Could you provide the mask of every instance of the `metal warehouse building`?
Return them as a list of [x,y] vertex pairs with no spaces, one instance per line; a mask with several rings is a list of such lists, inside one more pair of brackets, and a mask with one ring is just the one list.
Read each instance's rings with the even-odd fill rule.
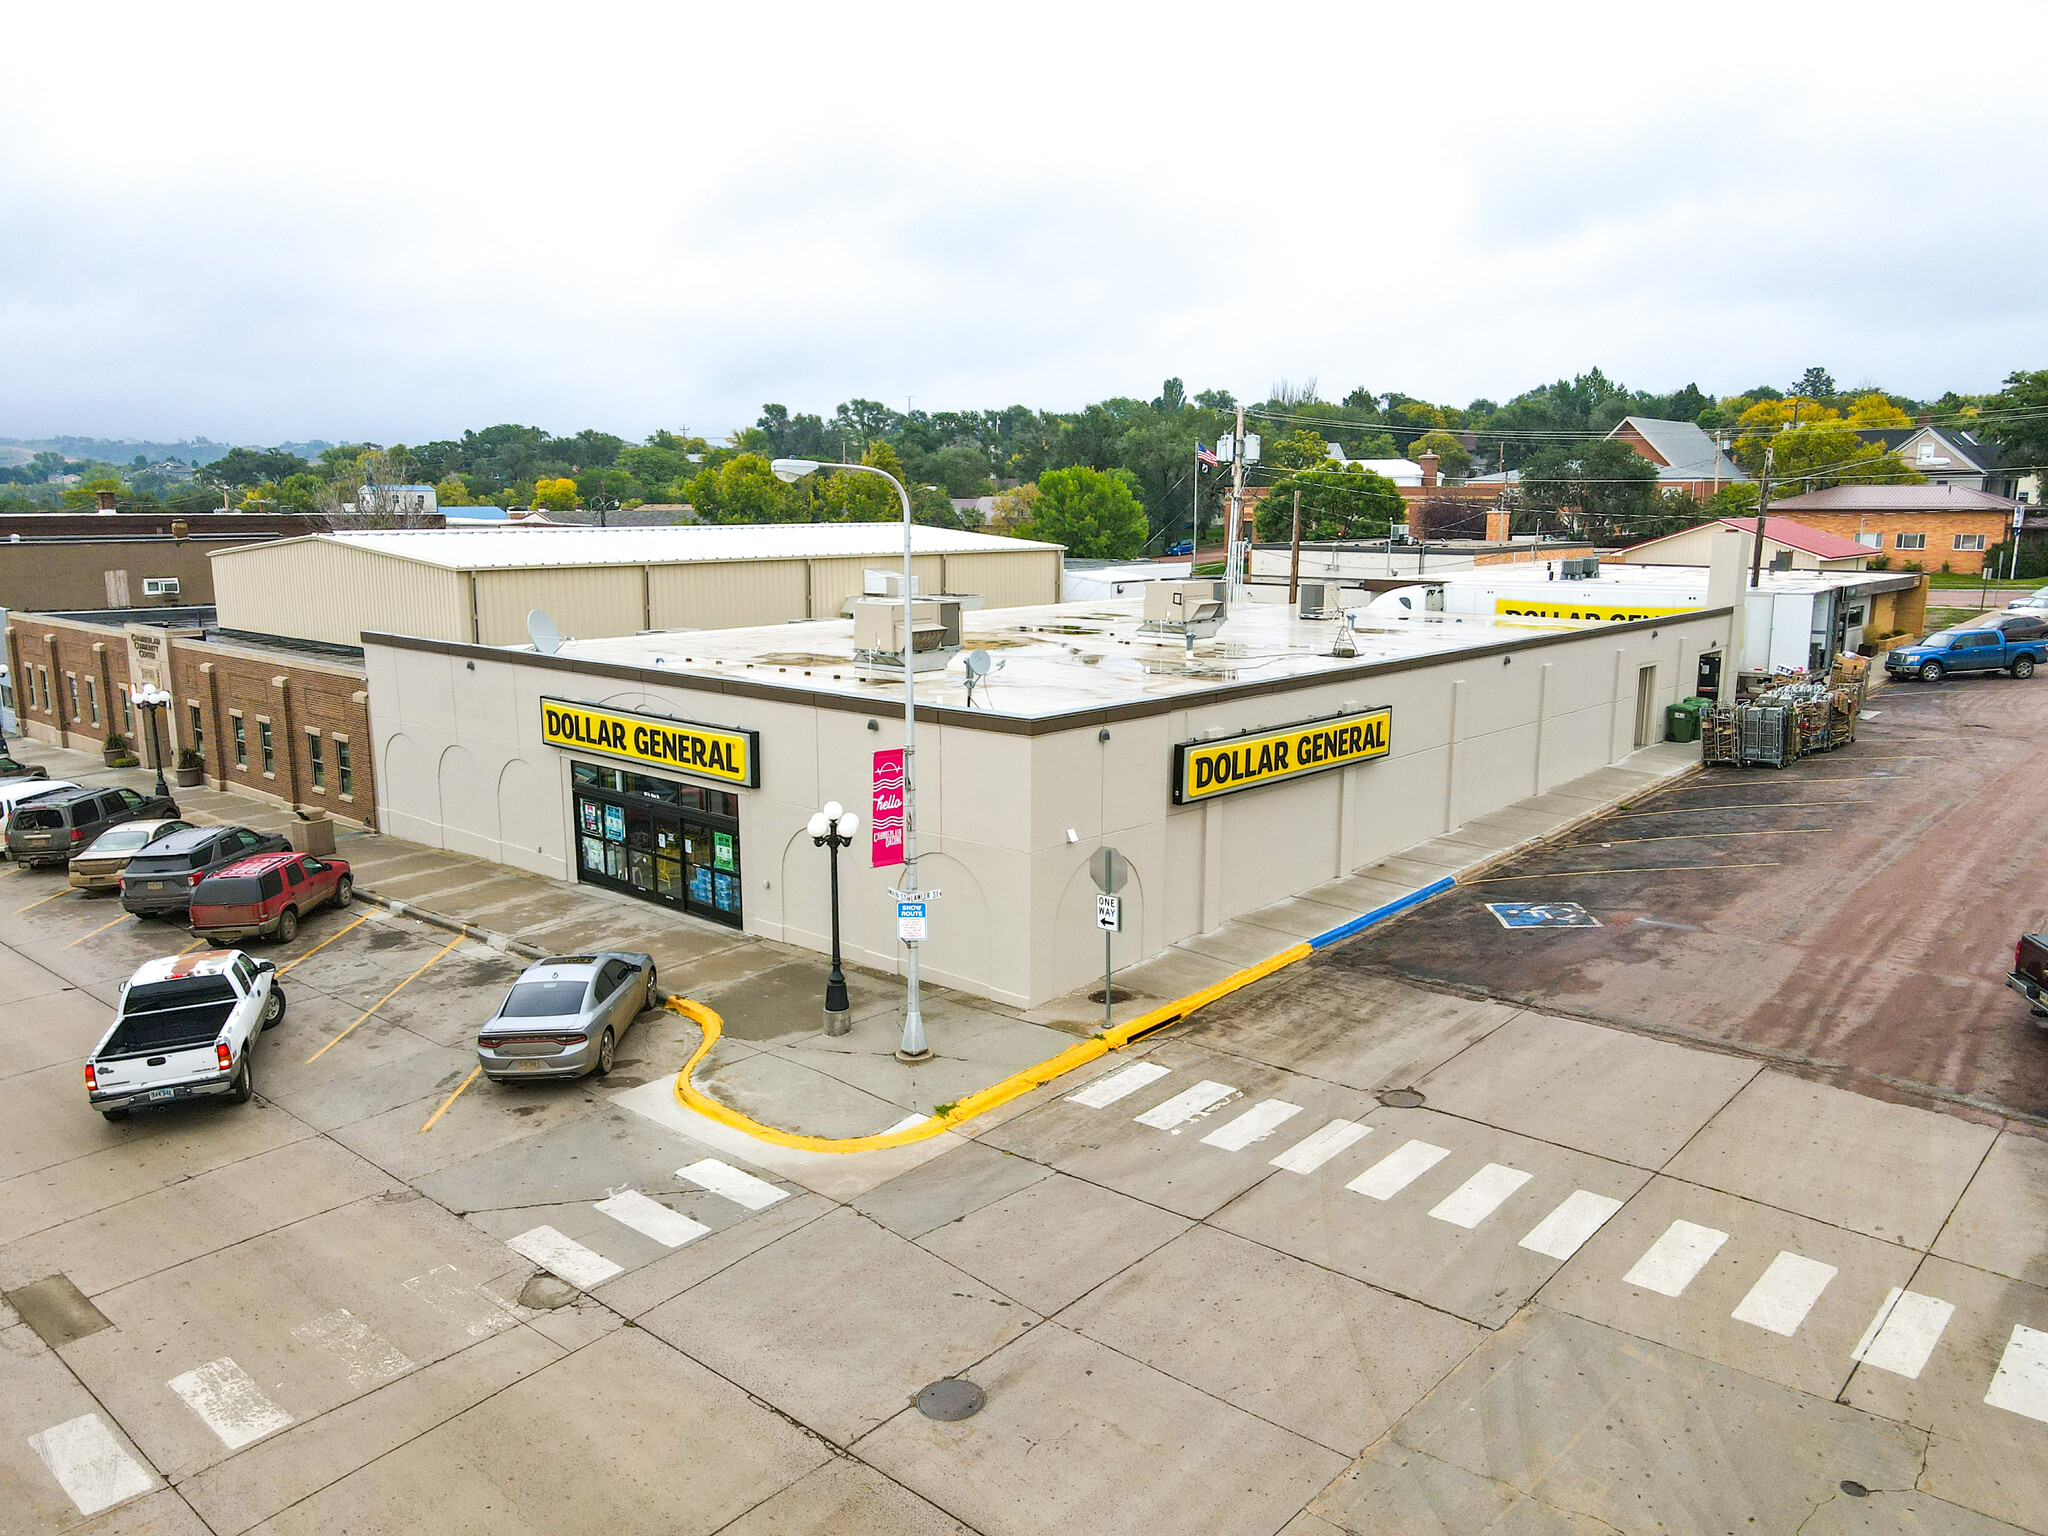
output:
[[[862,592],[865,570],[878,564],[901,569],[902,525],[831,523],[600,528],[565,527],[337,532],[220,552],[212,559],[215,597],[221,629],[355,647],[366,630],[485,645],[524,644],[529,611],[545,609],[563,635],[589,639],[661,629],[716,629],[840,617],[848,600]],[[921,591],[979,595],[990,609],[1058,601],[1064,551],[1057,545],[918,526],[914,531],[914,567]]]

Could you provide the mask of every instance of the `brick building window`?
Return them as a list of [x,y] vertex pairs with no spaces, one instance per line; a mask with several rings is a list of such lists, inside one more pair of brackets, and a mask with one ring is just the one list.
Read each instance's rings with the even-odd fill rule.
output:
[[203,712],[198,704],[188,704],[190,731],[189,750],[203,754],[204,750]]
[[246,733],[242,714],[238,711],[231,711],[231,727],[233,740],[235,764],[238,770],[246,772],[248,765]]
[[325,766],[322,737],[318,731],[309,729],[306,734],[311,787],[316,791],[325,793]]
[[96,727],[101,723],[99,702],[97,694],[96,680],[87,677],[86,682],[86,696],[88,705],[90,722]]
[[117,685],[120,699],[124,730],[131,738],[134,733],[134,723],[130,690],[127,685]]
[[263,774],[267,777],[275,777],[275,756],[272,723],[259,717],[259,741]]
[[1924,550],[1926,546],[1926,533],[1914,533],[1900,532],[1895,537],[1895,548],[1902,550]]
[[334,743],[338,793],[344,799],[353,797],[353,779],[350,743],[347,737],[335,736]]
[[40,676],[41,708],[46,713],[54,713],[52,702],[52,692],[50,675],[47,667],[39,668]]
[[1960,533],[1953,536],[1953,550],[1982,552],[1986,546],[1986,535],[1982,533]]
[[66,678],[70,709],[70,717],[74,723],[81,720],[79,700],[78,680],[75,673],[66,672]]
[[1855,536],[1855,542],[1864,548],[1877,549],[1882,549],[1882,532],[1870,531],[1865,532],[1859,531]]

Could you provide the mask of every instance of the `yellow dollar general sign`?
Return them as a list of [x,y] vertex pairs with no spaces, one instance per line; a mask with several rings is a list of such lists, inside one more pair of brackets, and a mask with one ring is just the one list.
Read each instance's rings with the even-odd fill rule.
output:
[[1496,600],[1496,613],[1502,616],[1533,617],[1614,622],[1666,617],[1693,611],[1684,607],[1653,607],[1630,605],[1605,605],[1585,603],[1565,603],[1501,598]]
[[543,740],[550,745],[596,753],[650,767],[686,773],[744,787],[758,786],[758,732],[724,729],[550,699],[542,699]]
[[1391,708],[1379,708],[1217,742],[1184,743],[1175,747],[1173,803],[1185,804],[1385,756],[1390,750]]

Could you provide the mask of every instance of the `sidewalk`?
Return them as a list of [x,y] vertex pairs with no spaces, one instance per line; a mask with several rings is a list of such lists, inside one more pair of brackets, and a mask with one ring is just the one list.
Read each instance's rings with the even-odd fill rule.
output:
[[[848,967],[853,1030],[840,1038],[823,1035],[821,1013],[828,961],[812,951],[746,935],[595,887],[566,883],[375,833],[337,830],[336,854],[352,864],[359,896],[513,953],[534,957],[597,947],[649,952],[665,988],[713,1007],[725,1019],[725,1034],[695,1076],[698,1088],[748,1117],[786,1130],[833,1138],[879,1133],[1048,1059],[1103,1026],[1102,1004],[1083,989],[1026,1012],[929,984],[920,993],[935,1060],[912,1068],[894,1060],[905,991],[902,978]],[[1121,1023],[1344,925],[1388,913],[1537,841],[1557,834],[1698,764],[1698,747],[1665,742],[1325,884],[1191,938],[1118,975],[1114,1022]],[[188,818],[288,834],[298,818],[275,802],[202,787],[173,791]],[[154,785],[149,770],[109,770],[94,756],[23,738],[14,745],[16,758],[81,784]]]

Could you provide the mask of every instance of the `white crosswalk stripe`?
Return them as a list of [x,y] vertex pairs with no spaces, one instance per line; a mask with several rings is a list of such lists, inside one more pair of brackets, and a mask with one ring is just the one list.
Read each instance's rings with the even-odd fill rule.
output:
[[1918,1379],[1956,1308],[1948,1301],[1893,1287],[1853,1352],[1851,1359],[1911,1379]]
[[1987,1404],[2048,1424],[2048,1332],[2016,1324],[1984,1400]]
[[1371,1128],[1348,1120],[1333,1119],[1318,1130],[1271,1160],[1270,1166],[1298,1174],[1310,1174],[1342,1152],[1371,1134]]
[[1735,1319],[1786,1337],[1793,1337],[1814,1304],[1839,1271],[1833,1266],[1782,1250],[1730,1315]]
[[1067,1101],[1091,1108],[1103,1108],[1170,1074],[1170,1069],[1154,1063],[1140,1062],[1098,1079],[1076,1093],[1067,1096]]
[[594,1209],[670,1248],[676,1248],[707,1234],[710,1228],[636,1191],[628,1189],[618,1192],[595,1204]]
[[1274,1099],[1263,1101],[1201,1139],[1204,1145],[1214,1146],[1226,1151],[1239,1151],[1271,1135],[1285,1122],[1301,1112],[1300,1106]]
[[134,1459],[94,1413],[88,1413],[28,1437],[27,1442],[83,1516],[91,1516],[158,1486],[157,1479]]
[[414,1362],[345,1308],[321,1315],[291,1330],[295,1340],[316,1346],[338,1358],[346,1369],[351,1387],[359,1389],[392,1379],[413,1369]]
[[705,1158],[676,1171],[679,1176],[752,1211],[764,1209],[787,1196],[786,1190],[716,1159]]
[[1475,1228],[1533,1177],[1531,1173],[1491,1162],[1429,1211],[1432,1218],[1468,1229]]
[[1566,1262],[1622,1205],[1623,1201],[1584,1190],[1575,1190],[1519,1241],[1518,1246]]
[[590,1290],[623,1272],[622,1267],[548,1225],[542,1225],[510,1239],[506,1246],[581,1290]]
[[171,1379],[167,1384],[230,1450],[236,1450],[292,1425],[293,1416],[268,1398],[249,1375],[232,1358],[222,1357]]
[[1189,1121],[1210,1112],[1237,1095],[1238,1090],[1228,1085],[1204,1079],[1150,1110],[1135,1117],[1136,1122],[1156,1129],[1172,1131]]
[[1450,1154],[1447,1149],[1417,1140],[1411,1140],[1350,1181],[1345,1188],[1384,1201],[1392,1198]]
[[1729,1237],[1727,1233],[1679,1219],[1642,1255],[1624,1277],[1624,1283],[1648,1289],[1673,1298],[1679,1297]]

